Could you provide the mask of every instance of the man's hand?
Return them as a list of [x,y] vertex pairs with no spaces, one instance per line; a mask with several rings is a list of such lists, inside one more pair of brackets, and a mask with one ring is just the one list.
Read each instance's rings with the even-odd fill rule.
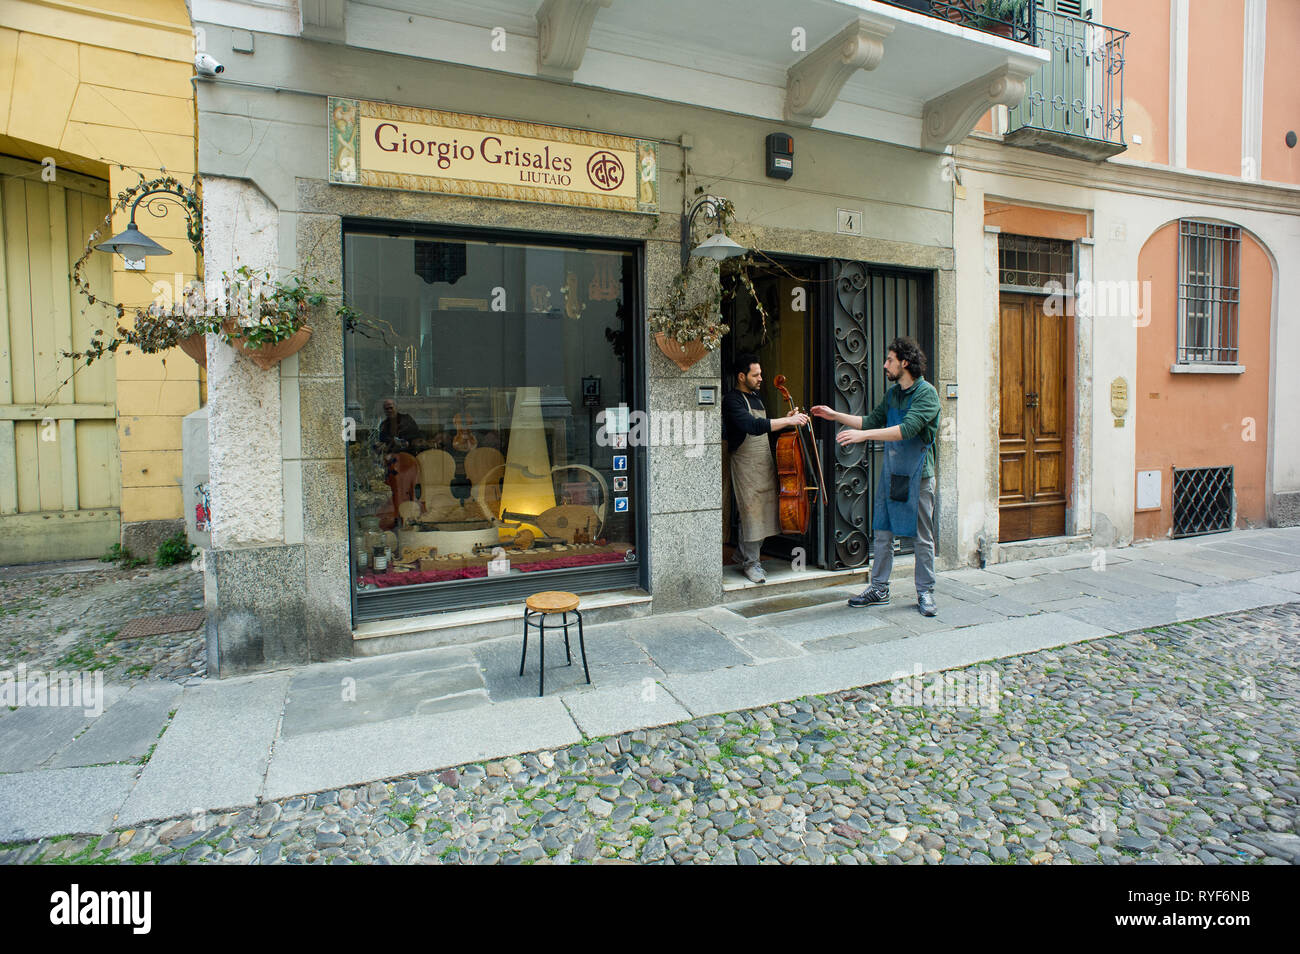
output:
[[836,441],[841,446],[846,446],[850,444],[860,443],[868,440],[868,432],[860,429],[845,428],[836,434]]
[[781,430],[793,426],[807,426],[810,422],[808,415],[801,412],[798,412],[793,415],[777,419],[773,423],[773,430]]

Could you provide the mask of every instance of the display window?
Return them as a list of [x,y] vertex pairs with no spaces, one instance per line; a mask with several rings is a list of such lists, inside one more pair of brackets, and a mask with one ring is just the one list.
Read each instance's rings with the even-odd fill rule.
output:
[[640,256],[635,248],[579,246],[443,234],[401,234],[355,227],[345,233],[345,287],[350,303],[370,320],[346,337],[345,360],[346,411],[356,428],[347,451],[352,567],[358,618],[371,618],[478,604],[552,588],[578,591],[623,586],[638,581],[643,513],[638,449],[628,447],[624,421],[641,402],[631,353]]

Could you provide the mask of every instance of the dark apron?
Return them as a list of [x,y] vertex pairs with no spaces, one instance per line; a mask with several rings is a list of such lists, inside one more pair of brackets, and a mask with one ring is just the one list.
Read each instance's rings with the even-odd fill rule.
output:
[[[730,454],[730,475],[738,507],[741,530],[741,541],[745,542],[765,539],[780,533],[777,478],[774,458],[766,434],[746,435],[737,450]],[[766,418],[765,411],[756,411],[749,406],[750,414],[757,418]]]
[[[890,532],[897,537],[915,537],[917,532],[919,486],[929,444],[924,443],[919,436],[904,440],[884,442],[884,457],[879,481],[876,488],[873,510],[873,530]],[[907,413],[915,396],[915,390],[902,410],[887,406],[886,428],[901,424]],[[906,486],[906,499],[895,499]]]

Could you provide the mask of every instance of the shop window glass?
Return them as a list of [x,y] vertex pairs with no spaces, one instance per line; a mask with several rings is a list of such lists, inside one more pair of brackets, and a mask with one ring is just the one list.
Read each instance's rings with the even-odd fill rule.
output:
[[358,425],[348,453],[353,573],[358,592],[582,568],[623,567],[638,560],[632,458],[617,424],[600,428],[599,411],[633,404],[633,380],[625,353],[637,262],[632,251],[350,232],[345,240],[345,285],[350,302],[378,327],[349,334],[345,356],[347,413]]

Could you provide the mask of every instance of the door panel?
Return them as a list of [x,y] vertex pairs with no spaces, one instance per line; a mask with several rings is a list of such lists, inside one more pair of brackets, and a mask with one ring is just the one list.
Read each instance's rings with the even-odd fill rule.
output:
[[1062,316],[1043,315],[1041,298],[1034,296],[1003,294],[1000,300],[1001,369],[999,539],[1005,542],[1065,533],[1066,485],[1066,451],[1070,437],[1065,387],[1068,324]]
[[[0,156],[0,359],[0,563],[98,556],[117,540],[119,532],[120,471],[115,414],[115,372],[111,355],[73,373],[73,365],[62,353],[86,348],[97,329],[113,327],[113,313],[103,305],[92,306],[78,294],[68,278],[72,263],[81,256],[87,236],[101,225],[109,207],[107,182],[60,170],[56,181],[44,181],[41,165]],[[113,285],[109,255],[91,254],[83,273],[87,281],[107,299]]]
[[[854,415],[869,413],[883,397],[888,385],[882,368],[889,342],[899,335],[914,337],[931,362],[926,379],[937,381],[938,369],[933,340],[933,291],[929,274],[904,270],[879,268],[858,261],[836,260],[831,263],[832,289],[828,345],[833,356],[827,390],[833,396],[832,408]],[[837,568],[864,566],[869,561],[872,538],[872,504],[883,461],[883,449],[879,443],[854,444],[841,448],[833,442],[834,427],[823,427],[823,458],[830,477],[833,472],[835,506],[828,518],[832,565]],[[900,546],[909,553],[912,541],[907,538]]]

